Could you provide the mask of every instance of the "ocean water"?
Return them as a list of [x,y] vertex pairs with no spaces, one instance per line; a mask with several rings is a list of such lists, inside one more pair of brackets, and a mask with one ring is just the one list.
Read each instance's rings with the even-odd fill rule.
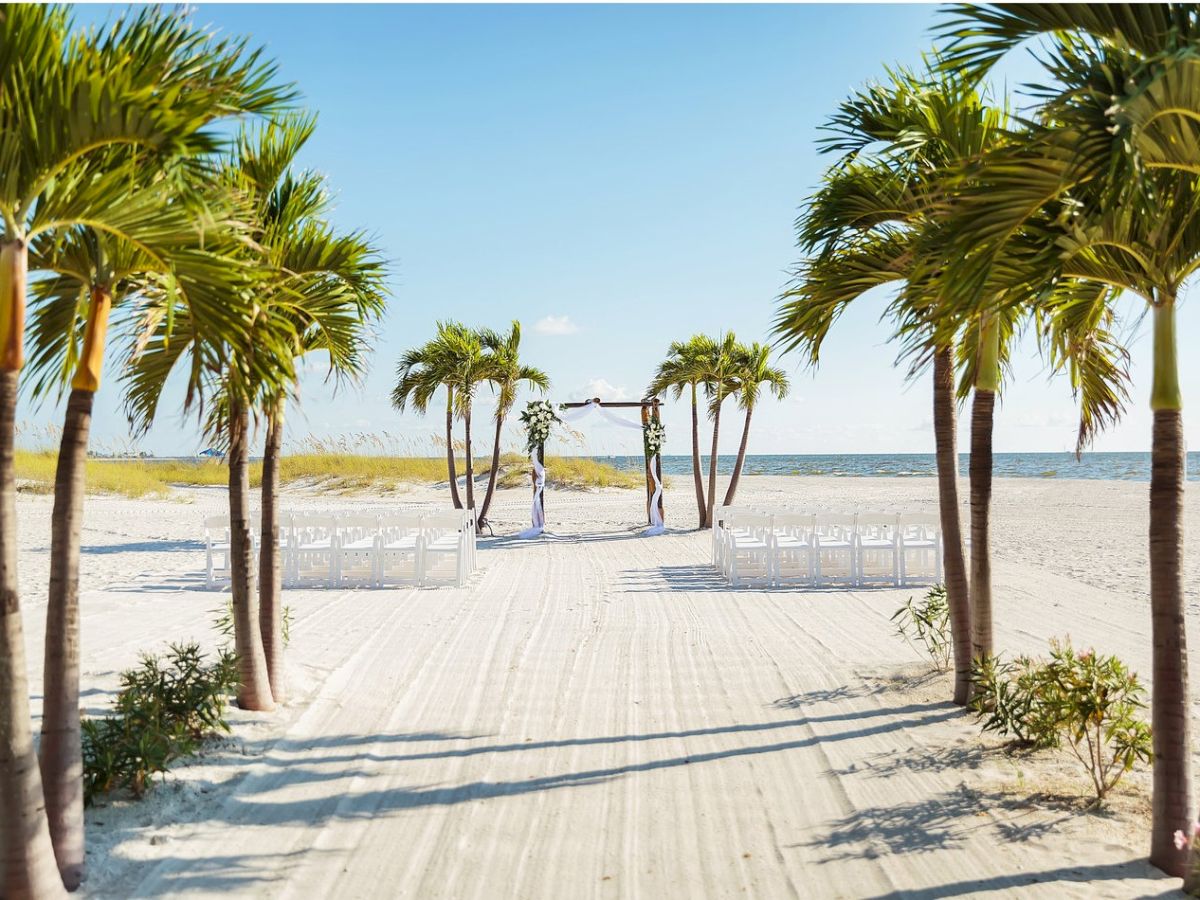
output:
[[[748,475],[786,475],[896,477],[928,477],[937,474],[934,454],[801,454],[797,455],[747,455],[743,472]],[[1084,454],[1079,460],[1070,452],[1044,452],[1040,453],[997,453],[993,455],[994,473],[997,477],[1011,477],[1150,481],[1150,453],[1093,452]],[[687,455],[663,455],[663,469],[665,474],[686,475],[691,473],[691,457]],[[638,469],[644,464],[641,456],[593,457],[623,469]],[[1200,480],[1200,452],[1189,452],[1187,456],[1187,480]],[[718,473],[730,474],[736,457],[731,454],[718,457]],[[969,454],[960,454],[960,472],[966,476]],[[701,459],[706,473],[709,458],[706,454]]]

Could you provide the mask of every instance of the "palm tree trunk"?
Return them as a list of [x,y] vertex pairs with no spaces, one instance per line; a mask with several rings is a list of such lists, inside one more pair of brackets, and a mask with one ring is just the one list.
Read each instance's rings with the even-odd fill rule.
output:
[[463,505],[461,500],[457,483],[457,475],[453,443],[453,390],[447,387],[446,434],[446,445],[448,472],[448,477],[454,509],[462,509]]
[[281,563],[279,543],[279,484],[280,462],[286,400],[282,396],[268,416],[261,487],[261,525],[259,563],[259,621],[264,655],[271,694],[275,703],[286,702],[286,685],[284,667],[283,617],[281,595]]
[[704,527],[711,529],[713,525],[718,457],[718,449],[719,427],[722,398],[718,392],[713,420],[713,427],[712,446],[709,469],[708,492],[708,500]]
[[973,658],[983,659],[994,655],[992,608],[992,589],[990,563],[990,508],[993,468],[992,451],[995,393],[989,390],[975,389],[972,406],[971,443],[969,462],[970,494],[971,569],[970,590],[972,609],[972,630]]
[[[34,900],[66,896],[56,866],[31,728],[25,649],[18,591],[15,485],[13,452],[19,368],[0,368],[0,895],[10,900]],[[10,329],[15,316],[12,309],[14,298],[23,303],[23,278],[17,286],[13,274],[23,275],[23,266],[14,274],[12,243],[0,253],[0,318]],[[9,341],[4,341],[4,359],[11,360]],[[12,339],[11,330],[3,336]]]
[[692,439],[692,456],[694,483],[698,508],[698,528],[704,528],[707,520],[707,508],[703,478],[700,452],[697,384],[693,382],[691,386],[691,417]]
[[253,550],[249,519],[250,496],[249,485],[249,417],[247,409],[238,401],[233,401],[230,410],[229,482],[232,594],[234,612],[235,650],[238,658],[240,681],[237,697],[240,708],[258,711],[272,710],[273,706],[259,622],[256,593],[254,589]]
[[954,702],[963,706],[969,701],[971,694],[972,631],[970,598],[962,538],[958,494],[958,458],[956,444],[956,418],[953,360],[953,348],[948,346],[935,351],[933,373],[933,415],[939,502],[943,547],[943,575],[948,597],[955,667]]
[[988,316],[981,321],[972,411],[970,456],[969,460],[971,539],[971,574],[970,591],[972,614],[973,658],[984,659],[994,655],[990,542],[990,507],[993,471],[992,446],[995,396],[1000,386],[1000,330],[995,318]]
[[79,566],[87,451],[94,396],[100,385],[111,300],[111,291],[98,285],[92,290],[82,352],[65,413],[57,464],[51,527],[50,570],[43,675],[44,700],[39,760],[51,837],[64,886],[74,891],[83,880],[85,861],[80,704]]
[[723,501],[723,505],[728,506],[733,504],[744,463],[746,454],[753,407],[747,408],[740,445],[730,483]]
[[80,533],[85,482],[86,453],[94,393],[73,388],[69,396],[57,463],[51,529],[50,573],[43,676],[44,702],[39,759],[51,835],[64,885],[73,891],[83,879],[84,837],[80,708],[79,587]]
[[497,417],[491,463],[491,468],[484,500],[478,519],[478,524],[481,529],[486,524],[488,512],[492,501],[498,474],[498,469],[500,457],[501,437],[503,418]]
[[469,510],[475,510],[474,497],[474,488],[473,465],[471,430],[471,411],[469,403],[464,412],[465,442],[466,496],[466,505]]
[[[1154,757],[1150,862],[1174,877],[1188,875],[1187,850],[1176,849],[1172,836],[1177,830],[1190,835],[1193,821],[1190,722],[1184,592],[1182,582],[1182,522],[1185,468],[1181,392],[1179,387],[1175,327],[1175,297],[1166,296],[1154,308],[1154,368],[1151,404],[1154,413],[1150,494],[1149,552],[1153,658],[1152,665],[1151,723]],[[1188,886],[1195,888],[1196,874],[1189,875]]]

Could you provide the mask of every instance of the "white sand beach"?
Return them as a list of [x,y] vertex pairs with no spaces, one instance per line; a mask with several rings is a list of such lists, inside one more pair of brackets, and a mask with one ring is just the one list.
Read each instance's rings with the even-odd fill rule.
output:
[[[1087,778],[1067,755],[1008,756],[949,700],[947,680],[922,676],[922,660],[895,635],[889,616],[916,589],[731,590],[708,569],[709,535],[696,532],[691,484],[677,476],[666,497],[668,535],[641,539],[642,495],[633,491],[548,492],[549,537],[526,543],[504,536],[480,542],[480,570],[466,588],[286,591],[294,619],[289,657],[293,700],[272,714],[233,712],[234,732],[194,763],[174,769],[142,802],[116,801],[88,812],[88,896],[564,898],[585,897],[1173,897],[1176,883],[1146,865],[1149,772],[1137,771],[1104,810],[1085,812]],[[1146,563],[1147,485],[1134,483],[999,479],[994,494],[996,644],[1007,651],[1042,652],[1052,636],[1120,655],[1148,681],[1150,661]],[[223,489],[188,489],[165,501],[89,500],[83,537],[83,690],[90,712],[104,708],[121,670],[170,641],[194,639],[215,647],[213,613],[227,594],[203,590],[202,517],[223,511]],[[741,500],[854,509],[935,509],[934,479],[743,478]],[[38,707],[50,497],[21,495],[21,572],[35,711]],[[1187,502],[1188,566],[1185,574],[1193,625],[1200,605],[1200,508],[1194,490]],[[526,523],[528,491],[500,493],[496,531],[509,535]],[[378,498],[286,492],[286,508],[379,506]],[[446,505],[445,492],[430,487],[395,495],[394,502]]]

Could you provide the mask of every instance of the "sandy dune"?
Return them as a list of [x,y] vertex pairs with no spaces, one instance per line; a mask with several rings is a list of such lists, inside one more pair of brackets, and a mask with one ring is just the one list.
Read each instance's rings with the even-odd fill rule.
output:
[[[287,592],[295,618],[290,655],[296,697],[289,706],[265,717],[235,712],[235,734],[195,764],[181,768],[142,803],[119,802],[90,811],[89,896],[512,897],[1113,897],[1172,895],[1173,884],[1143,863],[1147,777],[1142,774],[1102,813],[1081,813],[1084,783],[1064,759],[1007,757],[949,702],[945,680],[913,678],[922,668],[887,620],[910,590],[730,591],[707,569],[708,535],[682,531],[646,540],[627,527],[640,515],[636,493],[550,493],[547,514],[557,536],[525,544],[501,537],[481,545],[481,569],[467,589]],[[1119,654],[1144,673],[1149,672],[1149,619],[1144,585],[1146,487],[1133,484],[1003,480],[997,483],[997,635],[1006,649],[1037,651],[1054,635]],[[222,504],[221,491],[195,490],[169,502],[93,501],[84,537],[84,684],[88,705],[101,708],[119,670],[173,638],[215,642],[210,615],[223,595],[200,590],[199,521]],[[866,508],[930,507],[935,487],[930,479],[763,478],[745,481],[745,499]],[[21,498],[30,658],[39,666],[48,500]],[[677,481],[668,495],[668,524],[691,526],[690,485]],[[497,530],[513,531],[527,511],[525,491],[502,495]],[[359,499],[294,495],[288,507],[370,505]],[[396,502],[440,502],[439,493],[419,489]],[[1190,601],[1200,600],[1197,565],[1189,566]],[[1189,499],[1188,530],[1196,534],[1197,506]]]

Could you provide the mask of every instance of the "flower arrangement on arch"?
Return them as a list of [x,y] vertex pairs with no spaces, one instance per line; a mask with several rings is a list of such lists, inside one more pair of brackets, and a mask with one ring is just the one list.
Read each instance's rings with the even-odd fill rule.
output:
[[562,422],[553,404],[547,400],[534,400],[527,403],[525,409],[519,417],[526,430],[526,448],[528,452],[533,452],[548,440],[552,426]]
[[647,456],[652,457],[659,453],[665,440],[665,426],[660,420],[652,419],[646,422],[643,427],[644,440]]

